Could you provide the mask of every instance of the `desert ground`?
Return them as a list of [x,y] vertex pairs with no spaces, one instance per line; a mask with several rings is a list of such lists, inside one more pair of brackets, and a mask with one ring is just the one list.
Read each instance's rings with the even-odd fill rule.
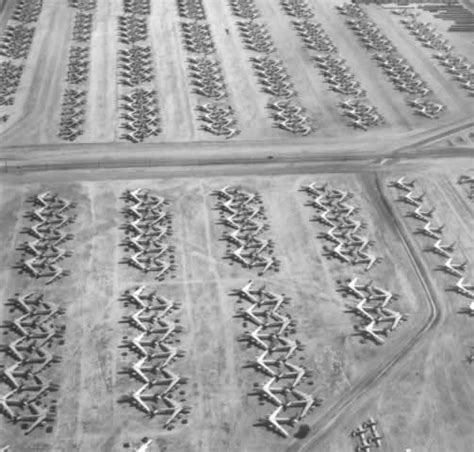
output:
[[[398,89],[336,8],[342,0],[287,1],[310,12],[341,62],[363,91],[362,102],[375,108],[377,120],[366,128],[352,124],[341,105],[354,97],[332,90],[315,58],[323,52],[308,48],[292,23],[304,19],[284,12],[285,1],[244,1],[32,0],[37,9],[26,26],[34,34],[24,57],[16,59],[0,54],[0,62],[24,67],[11,103],[0,104],[0,355],[0,451],[19,452],[122,451],[153,452],[362,451],[470,451],[474,442],[473,318],[474,194],[474,96],[404,27],[394,9],[371,4],[360,6],[367,20],[373,21],[429,90],[428,98],[443,108],[431,118],[408,104],[418,96]],[[209,26],[212,45],[205,54],[220,74],[218,86],[226,95],[219,100],[199,94],[188,59],[204,54],[191,52],[182,31],[182,23]],[[249,49],[244,40],[232,3],[252,6],[273,50],[267,54]],[[132,87],[124,62],[133,49],[124,37],[123,20],[133,20],[146,29],[137,46],[151,55],[138,72],[150,77]],[[450,23],[418,8],[416,19],[433,25],[466,67],[472,58],[473,34],[448,32]],[[276,73],[294,92],[289,98],[272,96],[252,64],[265,56],[278,61]],[[212,103],[229,109],[231,136],[210,133],[201,111]],[[6,29],[19,23],[13,16],[28,3],[0,0],[0,42],[8,42]],[[148,91],[143,121],[132,120],[123,102],[139,90]],[[241,314],[250,301],[239,291],[250,281],[259,298],[257,320]],[[72,90],[83,92],[65,129],[79,132],[64,138],[65,95]],[[290,132],[268,104],[291,102],[287,111],[300,127]],[[178,5],[202,5],[206,15],[196,20],[178,15]],[[153,132],[135,142],[125,137],[133,123]],[[78,39],[77,22],[80,15],[90,15],[90,30]],[[86,57],[81,70],[71,70],[71,59],[79,47]],[[241,249],[229,238],[236,221],[245,239]],[[258,391],[271,379],[277,402]],[[374,418],[381,445],[370,438],[369,418]],[[277,411],[284,433],[274,428],[268,416]],[[254,365],[261,353],[268,357],[269,371]],[[140,307],[130,294],[142,286],[144,295]],[[387,306],[359,307],[384,298]],[[180,377],[175,387],[165,389],[173,375]],[[249,245],[263,247],[241,258]],[[288,371],[304,369],[300,381]],[[143,396],[144,406],[132,397],[138,390]],[[174,418],[168,407],[184,407]],[[250,338],[258,330],[265,344]],[[140,336],[145,352],[132,342]],[[142,360],[143,375],[132,367]],[[251,258],[259,267],[240,265]],[[302,393],[311,402],[303,411]],[[344,238],[346,251],[336,251]],[[281,307],[268,310],[280,298]]]

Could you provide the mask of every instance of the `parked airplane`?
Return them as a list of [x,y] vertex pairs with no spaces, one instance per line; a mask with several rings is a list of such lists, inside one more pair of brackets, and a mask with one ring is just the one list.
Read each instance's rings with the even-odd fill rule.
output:
[[422,205],[420,205],[413,211],[408,213],[407,216],[411,216],[415,218],[424,222],[428,222],[432,215],[435,210],[435,207],[427,211],[422,211]]
[[410,204],[416,207],[417,207],[421,204],[423,199],[425,195],[424,193],[418,196],[414,196],[412,191],[410,191],[410,192],[404,195],[399,197],[398,200],[402,201],[408,204]]
[[451,257],[451,253],[454,251],[455,247],[455,242],[449,245],[443,245],[441,239],[440,239],[436,241],[434,245],[426,249],[427,251],[431,251],[435,253],[448,258]]
[[141,397],[142,392],[146,390],[149,386],[149,383],[146,383],[135,391],[129,394],[127,394],[118,399],[119,403],[125,402],[137,407],[139,409],[147,414],[151,414],[151,408],[145,403]]
[[270,351],[264,350],[261,355],[257,356],[254,361],[249,361],[242,367],[246,368],[249,367],[253,367],[271,377],[276,377],[278,376],[277,372],[272,369],[269,365],[275,365],[280,366],[283,360],[267,359],[266,358]]
[[364,423],[363,422],[363,427],[366,428],[370,429],[372,435],[369,439],[370,442],[374,443],[378,449],[381,445],[381,441],[382,437],[378,432],[376,427],[377,423],[373,417],[370,417],[368,421]]
[[343,244],[342,242],[337,244],[334,248],[330,248],[326,246],[323,247],[327,254],[338,258],[345,262],[350,262],[351,260],[345,253],[343,249],[344,243]]
[[251,289],[253,282],[251,279],[242,289],[234,289],[231,291],[231,295],[236,295],[245,297],[247,300],[253,303],[257,303],[260,301],[259,300],[255,295],[259,293],[260,292]]
[[383,330],[376,330],[374,329],[375,325],[375,321],[371,321],[368,325],[362,326],[357,326],[355,327],[357,331],[356,335],[361,335],[367,338],[372,339],[378,344],[382,344],[386,341],[378,335],[381,333],[385,333],[387,331]]
[[278,379],[294,378],[291,384],[291,388],[295,388],[302,380],[307,374],[307,370],[303,367],[293,364],[289,361],[285,361],[284,363],[286,367],[291,371],[287,372],[282,372],[278,375]]
[[20,362],[16,362],[10,366],[3,369],[2,374],[1,372],[0,378],[4,380],[8,384],[15,389],[20,389],[18,388],[22,385],[17,381],[16,377],[25,379],[29,377],[28,376],[32,374],[32,369],[28,368],[23,370],[16,370],[23,364]]
[[[243,340],[247,340],[263,350],[266,350],[270,348],[269,344],[271,344],[276,340],[279,335],[279,332],[273,331],[266,333],[261,333],[262,329],[267,327],[267,323],[263,326],[258,326],[255,330],[250,333],[245,333],[242,337]],[[269,325],[270,327],[275,325]],[[267,342],[263,341],[266,340]]]
[[145,348],[145,346],[155,348],[160,341],[158,338],[147,340],[143,340],[147,336],[147,332],[142,332],[137,336],[130,340],[131,339],[122,340],[120,347],[127,347],[131,349],[136,352],[143,357],[148,357],[151,352]]
[[283,408],[283,406],[279,406],[270,414],[259,420],[256,425],[264,425],[284,437],[288,437],[289,433],[283,428],[281,424],[285,423],[290,425],[294,425],[297,421],[297,417],[278,417],[279,413]]
[[274,394],[277,393],[286,393],[290,389],[285,387],[279,388],[272,387],[278,377],[272,377],[265,382],[261,388],[256,389],[249,393],[249,395],[256,395],[265,398],[277,406],[283,405],[283,401]]
[[298,421],[304,418],[308,414],[311,409],[317,405],[319,401],[314,398],[311,394],[307,394],[303,392],[293,388],[292,393],[297,399],[286,403],[285,406],[286,408],[293,407],[303,407],[298,417]]
[[145,443],[138,447],[135,452],[147,452],[150,445],[151,445],[152,441],[150,438],[149,440],[145,442]]
[[171,398],[165,396],[161,399],[167,406],[167,408],[158,408],[152,411],[152,416],[157,415],[169,415],[169,416],[164,425],[165,429],[167,427],[176,419],[182,414],[188,414],[191,410],[191,408]]
[[468,284],[464,282],[465,278],[466,277],[461,277],[455,285],[450,287],[453,289],[453,290],[469,298],[470,298],[474,299],[474,285]]
[[468,306],[461,308],[459,312],[462,313],[467,314],[470,316],[474,316],[474,302],[471,302]]
[[367,284],[357,285],[357,281],[358,279],[359,278],[355,277],[350,281],[349,281],[345,287],[342,289],[347,290],[347,291],[355,296],[360,299],[365,299],[366,295],[362,292],[362,290],[366,290],[372,285],[372,281]]
[[455,276],[462,277],[468,262],[467,260],[459,264],[457,264],[453,263],[453,259],[451,256],[446,262],[439,266],[437,268],[451,274]]
[[164,397],[176,387],[181,384],[186,384],[190,379],[186,377],[181,377],[173,372],[167,368],[162,368],[161,371],[165,376],[166,378],[159,379],[153,380],[152,385],[167,385],[165,389],[160,393],[160,397]]
[[55,420],[55,416],[49,413],[47,409],[42,409],[35,403],[30,403],[28,406],[32,414],[19,416],[16,418],[16,422],[33,422],[29,427],[24,433],[27,435],[34,431],[38,427],[42,426],[45,422],[51,422]]
[[2,413],[11,420],[15,421],[19,415],[11,409],[11,405],[12,406],[24,407],[26,403],[22,400],[20,401],[16,400],[12,400],[11,397],[19,390],[15,388],[9,392],[0,396],[0,413]]
[[441,234],[444,227],[444,225],[442,225],[438,227],[432,227],[431,222],[429,221],[422,227],[424,228],[417,228],[415,233],[419,233],[435,239],[440,239],[440,234]]
[[282,360],[288,360],[297,350],[301,350],[305,347],[297,340],[295,340],[288,338],[282,337],[278,337],[278,341],[279,341],[281,345],[277,345],[271,348],[271,352],[285,352],[286,350],[286,354]]

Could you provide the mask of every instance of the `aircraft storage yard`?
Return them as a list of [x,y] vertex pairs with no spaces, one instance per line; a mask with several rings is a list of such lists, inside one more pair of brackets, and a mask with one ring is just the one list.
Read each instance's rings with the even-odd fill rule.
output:
[[258,452],[263,451],[471,451],[473,442],[474,400],[474,119],[474,7],[470,0],[392,3],[331,0],[63,0],[0,0],[0,323],[0,451]]

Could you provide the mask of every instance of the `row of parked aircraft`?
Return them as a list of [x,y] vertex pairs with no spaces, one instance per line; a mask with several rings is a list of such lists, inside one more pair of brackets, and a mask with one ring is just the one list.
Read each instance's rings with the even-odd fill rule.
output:
[[[395,330],[399,325],[402,320],[406,320],[406,316],[388,307],[389,303],[398,297],[389,291],[378,286],[374,285],[372,281],[366,284],[357,284],[358,278],[356,277],[346,283],[340,290],[352,295],[358,299],[358,304],[347,306],[347,312],[353,313],[361,319],[361,324],[356,326],[357,331],[356,335],[362,335],[374,341],[378,344],[382,344],[386,341],[380,336],[386,335]],[[379,328],[378,325],[386,323],[390,325]]]
[[172,397],[178,387],[188,382],[188,378],[180,376],[171,368],[174,362],[185,355],[184,351],[172,343],[183,329],[177,320],[168,318],[180,308],[180,304],[154,291],[150,291],[144,286],[139,286],[125,292],[121,299],[125,305],[134,309],[132,314],[123,316],[122,321],[138,332],[134,337],[124,336],[120,346],[138,357],[125,366],[119,373],[127,375],[141,385],[131,392],[124,395],[119,399],[119,403],[127,403],[149,416],[168,415],[163,427],[168,427],[179,417],[190,412],[190,407]]
[[[4,321],[1,326],[19,336],[6,344],[0,346],[0,351],[4,356],[3,364],[0,370],[0,380],[9,387],[8,391],[0,395],[0,412],[12,423],[23,423],[28,424],[24,432],[28,434],[44,424],[51,424],[55,420],[54,403],[48,399],[51,393],[58,391],[59,386],[51,380],[42,376],[48,369],[61,361],[61,356],[51,353],[50,348],[63,337],[64,328],[58,321],[65,311],[53,303],[45,301],[42,295],[33,292],[23,295],[16,294],[5,303],[13,313],[19,311],[19,316],[10,321]],[[13,363],[8,363],[8,359],[13,359]]]
[[[239,339],[258,349],[259,353],[255,358],[246,362],[243,368],[253,368],[260,374],[265,375],[265,380],[260,387],[255,388],[247,394],[257,396],[260,400],[270,402],[275,408],[271,413],[263,418],[259,419],[255,425],[263,425],[284,437],[288,437],[290,433],[282,426],[286,424],[294,425],[306,417],[311,410],[321,402],[318,398],[306,393],[298,388],[311,373],[306,367],[293,361],[298,351],[303,350],[303,345],[297,340],[292,337],[295,331],[296,324],[285,311],[285,307],[289,304],[290,299],[283,295],[270,291],[264,286],[257,288],[253,288],[253,281],[249,281],[246,285],[239,289],[231,290],[231,295],[238,297],[239,303],[244,303],[244,307],[238,309],[235,316],[240,317],[254,325],[254,330],[245,332]],[[287,413],[285,417],[279,415],[283,411]]]
[[23,228],[21,232],[32,236],[34,240],[24,242],[17,249],[33,257],[23,257],[16,267],[21,273],[25,272],[35,278],[49,278],[45,284],[50,284],[60,278],[69,275],[71,272],[58,265],[63,260],[71,256],[73,252],[60,246],[64,243],[72,239],[74,235],[63,232],[62,229],[75,221],[76,217],[68,212],[75,208],[75,204],[50,191],[46,191],[28,199],[28,202],[32,203],[34,208],[26,213],[26,217],[34,223]]
[[229,185],[211,193],[217,197],[217,208],[220,212],[220,218],[219,222],[231,230],[231,232],[225,231],[223,237],[228,244],[228,249],[225,257],[240,264],[245,268],[260,268],[260,276],[270,270],[279,271],[279,261],[273,256],[274,244],[272,240],[259,237],[270,227],[265,221],[265,212],[261,198],[257,193],[248,192],[240,188]]
[[319,186],[315,183],[307,185],[300,189],[309,194],[311,198],[307,205],[311,206],[317,211],[316,215],[312,217],[311,221],[317,222],[329,227],[330,229],[317,236],[328,241],[333,245],[324,247],[326,254],[347,263],[354,265],[361,264],[365,264],[366,271],[370,270],[375,264],[381,261],[380,258],[369,252],[369,248],[375,243],[368,238],[357,233],[366,225],[361,220],[353,218],[354,214],[360,210],[347,202],[353,195],[347,191],[328,188],[327,184]]
[[465,274],[468,260],[458,262],[453,255],[455,248],[455,243],[449,244],[444,244],[442,240],[444,225],[433,226],[433,215],[435,208],[427,208],[423,201],[425,197],[425,192],[417,196],[414,191],[415,187],[415,181],[407,182],[403,176],[399,179],[391,182],[389,185],[404,193],[398,197],[399,201],[407,204],[415,208],[413,211],[408,212],[407,216],[411,217],[423,223],[423,226],[416,228],[414,232],[417,234],[423,235],[435,241],[434,244],[427,246],[425,250],[447,259],[435,268],[459,279],[455,284],[448,288],[468,298],[474,299],[474,285],[467,283]]
[[442,33],[436,33],[435,27],[430,23],[426,23],[419,20],[416,13],[407,13],[400,21],[419,42],[425,47],[432,49],[435,53],[431,54],[445,70],[447,73],[451,74],[454,80],[458,81],[461,87],[469,92],[469,94],[474,95],[474,74],[473,65],[466,57],[458,55],[454,52],[453,46],[449,43],[447,39],[443,39]]
[[346,21],[346,23],[358,37],[361,42],[371,53],[373,58],[397,90],[407,94],[420,97],[415,103],[411,102],[411,98],[407,99],[409,106],[414,109],[414,113],[430,118],[437,118],[447,108],[442,104],[426,97],[433,93],[428,85],[401,54],[397,50],[393,44],[376,24],[371,20],[363,7],[357,4],[345,4],[338,7],[340,13],[349,17]]
[[177,270],[174,261],[174,247],[165,242],[166,238],[172,234],[171,220],[173,215],[164,208],[170,203],[164,198],[153,193],[146,189],[139,188],[134,190],[127,190],[122,197],[127,203],[123,211],[126,221],[123,227],[125,231],[125,236],[121,245],[134,254],[125,256],[122,262],[126,263],[135,268],[145,273],[151,272],[155,273],[155,278],[161,280],[169,273]]
[[382,441],[383,437],[378,431],[377,426],[377,422],[372,416],[366,421],[364,422],[355,429],[351,434],[352,437],[356,438],[357,442],[356,451],[359,452],[370,452],[371,448],[380,448],[382,445]]

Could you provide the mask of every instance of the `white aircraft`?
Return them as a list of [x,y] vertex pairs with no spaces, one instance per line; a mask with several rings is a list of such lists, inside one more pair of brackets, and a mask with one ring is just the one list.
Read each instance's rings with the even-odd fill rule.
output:
[[328,250],[328,253],[336,257],[341,259],[342,261],[350,263],[349,262],[351,261],[349,257],[345,254],[343,249],[344,243],[340,242],[342,243],[337,244],[334,248]]
[[303,186],[301,190],[306,191],[316,196],[320,196],[321,192],[325,192],[327,188],[328,184],[327,183],[319,186],[318,187],[316,182],[313,182],[307,186]]
[[418,196],[415,197],[412,191],[410,191],[410,192],[398,198],[399,200],[412,205],[416,207],[420,206],[425,195],[424,192],[422,195]]
[[[281,336],[289,326],[293,325],[296,323],[289,317],[281,314],[272,310],[271,317],[276,321],[267,321],[264,326],[266,328],[272,328],[279,327],[279,330],[274,333],[265,335],[270,338],[273,336]],[[264,337],[264,335],[260,335],[260,337]]]
[[474,301],[467,306],[463,308],[461,308],[460,313],[468,314],[470,316],[474,316]]
[[429,221],[429,218],[431,218],[434,211],[435,211],[435,206],[431,209],[426,211],[422,211],[422,205],[419,205],[416,209],[408,214],[408,215],[413,217],[421,221],[425,222]]
[[371,436],[369,439],[370,442],[374,444],[378,449],[381,445],[381,441],[382,437],[378,432],[376,427],[377,423],[373,417],[370,417],[368,421],[364,423],[363,422],[363,427],[371,430]]
[[20,362],[16,362],[10,366],[3,369],[1,376],[9,385],[15,389],[19,389],[21,385],[15,377],[26,378],[30,375],[32,371],[28,368],[24,370],[18,370],[18,367],[23,364]]
[[159,341],[160,343],[165,341],[174,334],[182,331],[182,327],[176,324],[176,322],[169,320],[165,318],[160,318],[158,319],[155,316],[155,320],[157,319],[160,327],[156,328],[157,327],[150,328],[148,331],[151,333],[156,333],[161,334]]
[[144,366],[145,362],[147,362],[148,358],[147,356],[144,356],[132,365],[132,366],[129,370],[131,374],[132,374],[136,377],[141,381],[147,384],[150,384],[150,381],[148,377],[144,372],[145,371],[154,371],[156,366]]
[[288,372],[281,372],[278,377],[278,379],[294,378],[294,379],[291,385],[291,388],[295,388],[302,380],[307,373],[306,369],[303,367],[295,365],[288,361],[283,362],[290,371]]
[[357,253],[357,257],[355,257],[352,261],[353,264],[366,263],[367,265],[365,269],[365,271],[369,271],[373,266],[374,265],[381,260],[380,258],[376,257],[376,256],[360,250],[358,250]]
[[424,228],[417,228],[416,232],[420,233],[434,239],[440,239],[440,236],[444,227],[444,225],[442,225],[438,227],[432,227],[431,222],[429,221],[422,227]]
[[329,226],[331,227],[335,227],[336,226],[334,222],[336,219],[335,217],[329,218],[328,219],[328,215],[333,212],[327,210],[320,214],[317,214],[311,218],[312,221],[316,221]]
[[235,317],[242,317],[252,322],[257,325],[264,325],[264,321],[259,318],[258,316],[262,316],[265,314],[262,311],[254,313],[253,310],[259,306],[256,304],[254,304],[245,309],[240,309],[240,310],[236,312]]
[[233,294],[243,295],[247,300],[253,303],[258,303],[259,299],[254,295],[258,294],[258,291],[254,290],[252,290],[253,281],[251,279],[242,289],[238,289],[234,291],[233,290]]
[[447,261],[438,267],[438,268],[447,272],[455,276],[462,277],[463,273],[468,262],[467,260],[462,263],[458,264],[453,263],[453,258],[449,257]]
[[161,371],[165,376],[167,378],[157,379],[153,380],[152,385],[167,385],[165,389],[160,393],[160,397],[166,396],[170,392],[177,386],[181,384],[185,384],[190,380],[186,377],[181,377],[167,368],[163,367],[162,366]]
[[185,351],[181,350],[174,346],[164,343],[160,343],[159,345],[163,352],[153,353],[150,357],[155,358],[165,359],[159,366],[160,369],[167,367],[170,363],[176,359],[185,356]]
[[296,389],[292,389],[292,394],[298,399],[293,401],[287,402],[285,406],[286,408],[291,407],[303,407],[300,413],[298,416],[298,420],[303,419],[316,404],[315,398],[311,395],[303,392]]
[[267,382],[263,384],[262,388],[256,389],[248,394],[251,395],[257,395],[265,398],[277,406],[283,405],[283,401],[274,394],[276,393],[282,393],[286,391],[286,388],[272,388],[272,386],[275,382],[277,378],[272,376]]
[[242,246],[237,249],[229,252],[227,254],[230,258],[241,264],[245,267],[250,267],[251,265],[250,261],[245,257],[249,257],[248,256],[244,256],[241,254],[247,251],[245,247],[243,246]]
[[355,314],[359,314],[370,322],[374,321],[375,320],[373,316],[369,313],[365,307],[365,305],[367,301],[366,299],[362,299],[356,306],[348,306],[347,308],[347,312],[354,312]]
[[377,318],[378,322],[385,321],[392,321],[392,324],[390,328],[390,331],[394,331],[396,329],[400,322],[403,318],[402,314],[399,313],[388,308],[381,308],[381,310],[385,316],[386,317],[381,317]]
[[282,360],[288,360],[296,351],[301,349],[302,345],[296,340],[291,339],[283,337],[279,337],[278,340],[281,344],[271,348],[271,352],[285,352],[286,350],[286,354]]
[[[131,315],[124,317],[131,325],[144,332],[148,332],[150,328],[149,326],[145,325],[145,324],[142,320],[142,315],[145,311],[146,313],[146,308],[142,308],[137,311]],[[147,316],[149,317],[143,317],[143,320],[148,321],[152,320],[152,316]]]
[[125,395],[118,400],[121,402],[128,402],[137,407],[149,415],[151,413],[151,409],[144,401],[141,397],[141,395],[150,385],[146,383],[135,391],[130,394]]
[[454,251],[455,246],[455,242],[454,242],[450,245],[443,245],[441,239],[440,239],[436,241],[436,242],[432,247],[428,248],[429,251],[433,251],[435,253],[448,258],[452,256],[450,253]]
[[381,307],[385,307],[394,297],[394,294],[393,294],[388,290],[382,288],[378,286],[373,286],[373,292],[368,298],[371,300],[383,300]]
[[284,437],[288,437],[289,433],[280,425],[282,424],[288,424],[293,426],[298,421],[297,417],[278,417],[279,413],[283,408],[283,406],[279,406],[268,416],[267,416],[259,421],[263,423]]
[[275,314],[282,305],[288,302],[288,298],[278,294],[276,294],[270,291],[266,290],[262,290],[262,294],[264,294],[267,298],[268,299],[263,299],[258,302],[258,306],[270,305],[272,306],[271,310],[271,314]]
[[249,332],[244,333],[239,340],[243,340],[251,342],[259,348],[263,350],[267,350],[269,349],[269,345],[265,342],[262,339],[259,335],[259,333],[263,328],[262,324],[256,328],[256,329],[249,333]]
[[26,337],[21,337],[8,344],[4,345],[0,345],[0,352],[4,353],[9,354],[17,360],[21,362],[23,362],[25,358],[21,352],[17,349],[17,345],[24,341]]
[[170,415],[164,425],[165,428],[171,424],[180,414],[186,414],[190,412],[191,408],[183,405],[179,402],[171,398],[164,396],[162,399],[167,406],[167,408],[157,409],[152,412],[152,415],[161,415],[166,414]]
[[17,422],[33,422],[25,432],[25,436],[29,434],[38,427],[42,426],[45,422],[54,421],[55,417],[53,415],[49,414],[46,408],[41,409],[36,403],[29,403],[28,406],[32,414],[30,415],[18,416],[16,419]]
[[365,131],[369,130],[368,129],[368,127],[366,123],[361,119],[357,119],[349,122],[349,125],[355,127],[355,128],[359,128]]
[[358,279],[359,278],[355,277],[346,285],[345,289],[346,289],[351,293],[361,300],[366,300],[366,295],[360,290],[367,290],[369,286],[370,287],[372,283],[367,284],[357,285],[357,281]]
[[259,273],[260,277],[262,275],[268,270],[274,266],[276,266],[278,262],[274,257],[270,256],[263,256],[257,255],[256,260],[257,258],[257,260],[253,262],[251,266],[254,267],[264,267]]
[[18,414],[11,409],[11,406],[18,406],[23,408],[26,402],[20,401],[14,401],[10,399],[19,390],[15,388],[9,392],[0,396],[0,413],[4,414],[8,418],[13,421],[17,420]]
[[148,441],[137,448],[135,452],[147,452],[150,445],[151,445],[152,441],[150,438]]
[[469,298],[474,299],[474,285],[465,283],[465,281],[464,283],[465,277],[461,277],[453,288],[455,291]]
[[405,176],[402,176],[401,178],[396,181],[390,183],[389,185],[407,192],[411,192],[414,186],[415,182],[413,179],[410,183],[405,181]]
[[144,347],[147,346],[153,348],[159,343],[159,339],[148,340],[144,340],[144,339],[148,332],[142,332],[131,340],[123,340],[122,342],[123,346],[132,347],[137,353],[143,357],[148,357],[151,352]]
[[265,359],[269,352],[270,351],[266,350],[262,352],[262,354],[257,357],[255,361],[250,361],[246,363],[243,367],[253,367],[259,370],[267,375],[271,377],[276,377],[279,375],[268,365],[276,364],[280,364],[281,360]]
[[383,344],[385,342],[383,338],[382,338],[377,334],[381,331],[378,331],[374,330],[375,325],[375,321],[372,321],[367,325],[363,327],[357,328],[359,329],[359,333],[375,340],[375,342],[379,344]]
[[142,294],[146,287],[147,286],[143,285],[141,286],[140,286],[134,291],[129,295],[130,300],[134,301],[140,308],[145,308],[149,307],[148,303],[144,302],[141,297]]

